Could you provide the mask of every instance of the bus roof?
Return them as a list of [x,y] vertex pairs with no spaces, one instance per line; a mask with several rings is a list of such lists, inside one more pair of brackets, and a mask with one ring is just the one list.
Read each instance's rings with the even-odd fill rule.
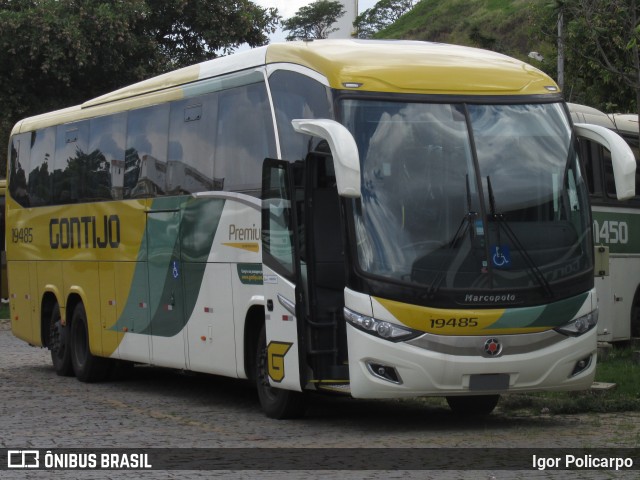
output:
[[490,51],[467,47],[436,43],[413,41],[337,40],[288,43],[271,45],[268,50],[267,63],[289,62],[304,65],[327,77],[332,88],[345,89],[345,84],[362,84],[361,90],[393,93],[491,95],[549,94],[551,89],[554,93],[559,91],[557,85],[544,73],[521,61]]
[[615,126],[610,117],[606,114],[592,107],[586,105],[571,103],[567,103],[572,117],[573,121],[577,123],[582,123],[593,124],[605,127],[614,130]]
[[618,113],[616,114],[612,114],[611,116],[616,127],[620,132],[628,134],[639,134],[639,123],[637,114],[626,114]]
[[557,86],[550,77],[528,64],[500,54],[480,49],[429,42],[360,40],[352,39],[278,43],[215,59],[158,76],[123,88],[88,101],[80,105],[26,119],[17,124],[12,133],[16,133],[133,108],[183,97],[180,87],[197,81],[247,69],[273,64],[292,64],[308,67],[327,79],[328,84],[334,89],[353,89],[378,92],[448,95],[537,95],[560,92]]
[[620,113],[608,114],[589,106],[567,102],[573,121],[579,123],[586,123],[598,125],[617,131],[619,134],[628,136],[633,135],[637,136],[639,132],[639,123],[637,114]]

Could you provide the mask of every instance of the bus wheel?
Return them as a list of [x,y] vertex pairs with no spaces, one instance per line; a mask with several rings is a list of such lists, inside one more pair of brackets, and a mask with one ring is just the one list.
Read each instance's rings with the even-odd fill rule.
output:
[[447,402],[452,411],[458,415],[467,417],[476,416],[485,416],[490,414],[496,406],[500,397],[499,395],[479,395],[477,396],[452,396],[446,397]]
[[267,359],[266,330],[264,325],[261,330],[257,346],[256,361],[256,383],[259,399],[262,407],[267,417],[277,419],[297,418],[303,415],[306,407],[305,396],[302,392],[298,392],[270,387],[267,371]]
[[71,361],[76,377],[83,382],[94,382],[102,380],[107,376],[109,363],[107,359],[94,356],[90,351],[86,314],[83,303],[79,303],[74,310],[71,322],[70,336]]
[[50,321],[50,325],[49,348],[51,352],[51,358],[56,374],[60,376],[73,376],[73,370],[69,345],[69,329],[62,325],[59,305],[56,303],[53,309]]

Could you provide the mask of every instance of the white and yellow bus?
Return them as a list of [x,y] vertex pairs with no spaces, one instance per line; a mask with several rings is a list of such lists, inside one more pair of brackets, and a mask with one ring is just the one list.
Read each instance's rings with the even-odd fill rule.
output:
[[0,300],[3,303],[8,302],[8,295],[6,263],[5,238],[5,206],[6,184],[6,179],[0,179],[0,246],[1,244],[0,253]]
[[[599,302],[598,340],[609,342],[618,342],[640,337],[640,196],[622,200],[617,197],[610,152],[598,143],[584,139],[581,143],[581,154],[585,167],[585,175],[592,205],[593,231],[597,263],[595,284]],[[568,104],[574,121],[601,125],[618,133],[629,145],[634,153],[637,162],[640,157],[638,151],[639,131],[637,115],[621,114],[606,114],[596,109],[584,105]],[[640,169],[636,173],[636,192],[640,181]]]
[[133,85],[67,109],[25,119],[14,127],[10,141],[7,210],[8,266],[13,334],[31,344],[50,348],[55,372],[88,382],[102,380],[115,360],[253,379],[266,415],[279,418],[301,415],[308,392],[343,392],[359,399],[443,395],[456,412],[489,413],[503,392],[586,389],[595,372],[597,310],[590,208],[575,136],[588,135],[611,150],[619,199],[634,195],[635,162],[625,142],[601,126],[573,125],[557,86],[547,75],[519,61],[487,51],[439,44],[348,40],[276,44],[196,65]]

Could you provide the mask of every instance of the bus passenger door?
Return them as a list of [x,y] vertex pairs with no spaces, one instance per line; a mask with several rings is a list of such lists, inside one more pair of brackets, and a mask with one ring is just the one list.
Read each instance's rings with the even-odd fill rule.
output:
[[171,208],[163,209],[147,212],[147,248],[149,288],[149,304],[151,317],[148,331],[151,335],[151,364],[175,368],[186,368],[184,329],[184,304],[182,276],[182,267],[180,253],[180,210]]
[[266,159],[263,166],[262,207],[263,278],[265,298],[265,320],[269,379],[272,386],[289,390],[301,391],[304,380],[304,374],[302,324],[306,314],[304,283],[306,266],[300,259],[300,249],[302,232],[299,228],[304,200],[303,179],[303,166],[301,162],[294,164],[285,161]]

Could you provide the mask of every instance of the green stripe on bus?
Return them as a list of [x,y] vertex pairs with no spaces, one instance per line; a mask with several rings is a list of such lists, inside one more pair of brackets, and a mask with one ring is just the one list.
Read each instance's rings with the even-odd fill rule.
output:
[[[124,310],[112,330],[169,337],[179,333],[193,312],[202,283],[207,261],[225,204],[225,199],[201,199],[190,197],[166,197],[154,200],[148,216],[145,234],[138,257],[138,263]],[[147,252],[151,243],[153,254]],[[176,223],[169,221],[173,215]],[[160,290],[154,292],[156,285]]]
[[588,298],[589,292],[546,305],[531,307],[507,309],[500,319],[485,330],[545,327],[553,328],[564,325],[573,319]]

